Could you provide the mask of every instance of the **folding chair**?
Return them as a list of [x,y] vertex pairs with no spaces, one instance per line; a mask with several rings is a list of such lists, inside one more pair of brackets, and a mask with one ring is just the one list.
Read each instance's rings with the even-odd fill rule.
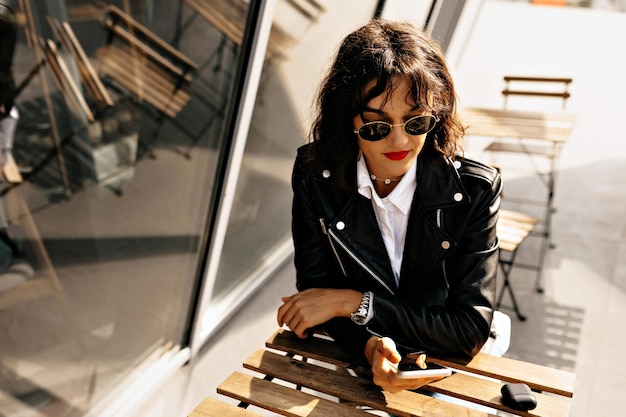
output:
[[[496,309],[500,309],[504,293],[508,292],[513,304],[513,309],[520,321],[525,321],[526,317],[520,310],[510,280],[510,274],[511,270],[515,264],[516,255],[520,246],[533,230],[538,223],[538,219],[520,212],[509,210],[501,209],[499,213],[499,218],[496,227],[496,232],[500,242],[500,250],[499,263],[503,276],[503,285],[496,303]],[[508,256],[502,257],[503,253],[508,253]]]
[[[546,191],[546,197],[536,201],[525,198],[507,199],[510,202],[528,203],[543,206],[542,225],[541,230],[534,231],[542,236],[542,247],[540,251],[539,267],[536,282],[537,292],[543,292],[541,281],[542,266],[547,249],[555,247],[552,241],[552,216],[556,210],[554,206],[554,200],[555,188],[558,170],[558,162],[562,148],[565,142],[560,140],[540,140],[520,136],[507,138],[502,137],[495,139],[484,150],[493,154],[501,153],[516,154],[528,158],[533,170],[545,187]],[[545,98],[559,99],[563,102],[561,110],[565,110],[566,104],[571,95],[569,88],[573,80],[568,77],[507,76],[502,77],[506,87],[501,91],[504,99],[503,107],[508,110],[512,107],[519,108],[518,104],[525,98],[535,99],[529,103],[532,109],[536,108],[536,98]],[[563,126],[573,125],[566,120],[567,114],[563,112]],[[511,106],[510,99],[514,97],[518,98],[515,106]]]

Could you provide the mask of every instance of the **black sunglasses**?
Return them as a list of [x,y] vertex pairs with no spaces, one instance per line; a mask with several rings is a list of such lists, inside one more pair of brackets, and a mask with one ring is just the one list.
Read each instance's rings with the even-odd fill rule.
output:
[[369,141],[379,141],[385,139],[391,132],[393,127],[398,126],[403,126],[405,132],[409,135],[414,136],[426,134],[434,128],[437,122],[437,118],[431,115],[421,115],[410,118],[406,122],[398,124],[393,124],[382,121],[374,121],[363,124],[358,130],[353,130],[363,139]]

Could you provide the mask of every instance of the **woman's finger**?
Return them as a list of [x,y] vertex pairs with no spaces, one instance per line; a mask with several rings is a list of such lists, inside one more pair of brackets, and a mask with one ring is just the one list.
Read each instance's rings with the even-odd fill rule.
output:
[[378,351],[388,360],[394,364],[400,363],[401,356],[397,350],[395,342],[391,338],[387,337],[384,337],[378,340],[377,347]]

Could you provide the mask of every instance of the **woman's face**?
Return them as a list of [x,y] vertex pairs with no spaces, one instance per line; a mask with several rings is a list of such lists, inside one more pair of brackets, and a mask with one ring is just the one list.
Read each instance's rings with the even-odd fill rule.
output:
[[[375,142],[363,140],[357,133],[358,146],[364,157],[370,173],[381,179],[401,177],[407,172],[423,148],[426,138],[426,134],[412,136],[406,133],[402,125],[392,127],[390,134],[384,139]],[[358,130],[365,122],[384,121],[393,124],[401,124],[413,117],[424,114],[424,110],[417,107],[412,98],[410,80],[405,76],[396,76],[392,81],[392,93],[385,102],[386,93],[371,99],[363,113],[363,119],[360,114],[353,118],[354,129]],[[373,80],[366,88],[371,88],[374,82]]]

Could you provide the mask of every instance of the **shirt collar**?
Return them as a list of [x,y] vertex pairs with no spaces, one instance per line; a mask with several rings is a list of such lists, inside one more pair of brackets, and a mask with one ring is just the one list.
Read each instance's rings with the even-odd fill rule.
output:
[[[414,162],[410,168],[390,194],[385,199],[393,204],[405,215],[409,213],[417,183],[416,178],[416,163]],[[365,197],[369,199],[380,199],[375,190],[362,154],[360,154],[357,163],[357,182],[358,192]]]

